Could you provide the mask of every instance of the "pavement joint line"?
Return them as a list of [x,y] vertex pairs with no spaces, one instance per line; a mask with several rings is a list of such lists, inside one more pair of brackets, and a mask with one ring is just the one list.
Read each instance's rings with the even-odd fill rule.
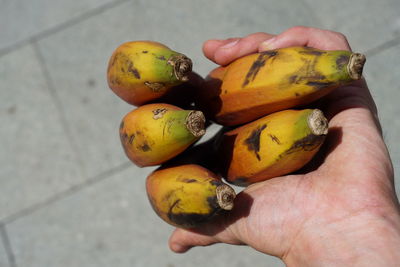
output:
[[0,223],[0,237],[4,246],[9,264],[10,267],[17,267],[15,257],[15,255],[13,251],[7,231],[4,224]]
[[102,181],[107,179],[120,172],[127,169],[133,165],[130,161],[126,161],[119,165],[101,173],[79,184],[74,185],[69,188],[54,195],[38,203],[32,205],[6,217],[0,220],[0,229],[1,231],[1,226],[5,226],[21,218],[31,214],[38,210],[48,206],[56,202],[81,191],[82,190]]
[[370,49],[369,49],[365,52],[366,56],[374,56],[386,50],[396,46],[399,45],[400,45],[400,35],[388,41],[382,43]]
[[70,125],[68,122],[65,111],[64,106],[55,88],[55,84],[47,66],[46,61],[40,49],[39,45],[36,41],[32,40],[31,43],[35,52],[41,68],[47,86],[48,92],[50,96],[55,104],[62,127],[65,133],[73,151],[77,163],[79,167],[81,176],[87,176],[86,170],[82,156],[80,152],[79,147],[74,138],[72,132]]
[[120,5],[131,0],[115,0],[89,10],[78,16],[69,20],[60,23],[54,26],[39,32],[36,34],[25,38],[21,40],[6,46],[0,49],[0,58],[3,56],[20,48],[30,44],[33,39],[37,41],[45,38],[51,35],[59,32],[72,26],[84,21],[101,13],[109,9],[119,6]]

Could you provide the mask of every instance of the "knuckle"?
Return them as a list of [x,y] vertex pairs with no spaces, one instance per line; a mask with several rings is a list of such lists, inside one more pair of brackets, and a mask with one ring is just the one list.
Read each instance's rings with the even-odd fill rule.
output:
[[257,40],[261,38],[265,38],[270,36],[270,35],[264,32],[254,32],[256,33],[252,33],[244,37],[243,39],[248,40]]
[[311,28],[309,27],[304,26],[300,25],[296,25],[298,26],[294,26],[288,29],[287,32],[305,32],[309,30]]
[[341,40],[343,41],[347,41],[347,37],[342,33],[334,31],[332,31],[332,33],[336,38]]

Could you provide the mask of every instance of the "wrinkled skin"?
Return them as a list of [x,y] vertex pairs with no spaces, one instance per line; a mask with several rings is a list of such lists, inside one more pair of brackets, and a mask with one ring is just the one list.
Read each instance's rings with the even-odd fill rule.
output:
[[[197,229],[189,230],[177,229],[172,235],[169,242],[171,250],[181,253],[195,246],[205,246],[217,243],[225,243],[239,245],[248,245],[261,252],[279,257],[289,266],[334,266],[338,265],[375,266],[394,266],[400,262],[400,217],[399,206],[393,183],[393,167],[385,144],[383,140],[376,107],[364,79],[338,89],[314,105],[321,109],[330,120],[330,132],[322,150],[315,161],[299,174],[278,177],[249,186],[238,195],[232,212],[214,222]],[[307,46],[327,50],[351,50],[345,37],[340,33],[313,28],[294,27],[276,36],[264,33],[257,33],[241,38],[233,38],[225,40],[208,40],[202,48],[206,57],[220,65],[225,65],[241,56],[270,49],[293,46]],[[268,44],[262,42],[270,40]]]

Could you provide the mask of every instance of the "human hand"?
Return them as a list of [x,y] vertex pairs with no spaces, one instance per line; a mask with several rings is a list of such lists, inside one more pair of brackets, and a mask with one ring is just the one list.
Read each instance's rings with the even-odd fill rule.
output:
[[[320,266],[348,264],[375,266],[394,266],[400,262],[400,213],[399,204],[394,190],[393,169],[387,149],[382,136],[375,105],[364,79],[337,89],[323,99],[318,104],[330,121],[330,130],[315,168],[304,174],[289,175],[275,178],[251,185],[238,194],[233,211],[215,221],[192,230],[176,229],[169,241],[171,250],[181,253],[195,246],[205,246],[220,242],[238,245],[248,245],[261,252],[280,257],[287,265],[306,266]],[[244,55],[271,49],[293,46],[307,46],[325,50],[351,50],[344,35],[335,32],[313,28],[301,27],[294,27],[276,36],[264,33],[255,33],[243,38],[234,38],[226,40],[208,40],[203,47],[204,55],[219,65],[225,65]]]

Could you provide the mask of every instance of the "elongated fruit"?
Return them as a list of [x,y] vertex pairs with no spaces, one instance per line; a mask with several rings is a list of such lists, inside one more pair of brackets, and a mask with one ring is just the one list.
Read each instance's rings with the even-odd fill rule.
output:
[[125,43],[118,47],[113,53],[109,61],[107,72],[107,77],[109,86],[116,94],[129,103],[135,105],[141,105],[152,100],[157,99],[166,93],[168,89],[183,82],[188,80],[188,75],[192,69],[192,61],[183,54],[173,51],[166,46],[157,42],[147,41],[135,41]]
[[142,167],[160,164],[174,157],[185,150],[189,146],[205,134],[205,119],[202,111],[188,110],[184,110],[172,105],[166,104],[146,104],[128,113],[123,119],[120,125],[120,139],[126,154],[135,164]]
[[206,79],[205,86],[199,93],[201,107],[209,117],[218,123],[224,125],[237,125],[249,122],[271,113],[309,103],[327,94],[339,86],[361,78],[362,71],[366,56],[348,51],[325,51],[304,47],[291,47],[280,49],[272,50],[246,56],[237,60],[225,67],[220,67],[212,71]]
[[274,113],[233,130],[226,132],[223,136],[218,149],[218,153],[222,159],[222,171],[228,181],[238,185],[244,186],[256,182],[291,173],[299,169],[309,162],[319,149],[324,140],[328,130],[328,123],[322,112],[317,109],[306,109],[304,110],[287,110]]
[[188,228],[195,227],[205,222],[209,221],[217,214],[224,210],[231,210],[233,207],[233,203],[235,196],[234,190],[229,186],[223,183],[218,176],[206,169],[198,165],[190,164],[156,170],[147,177],[146,184],[147,193],[151,204],[155,211],[163,220],[172,225],[183,228]]

